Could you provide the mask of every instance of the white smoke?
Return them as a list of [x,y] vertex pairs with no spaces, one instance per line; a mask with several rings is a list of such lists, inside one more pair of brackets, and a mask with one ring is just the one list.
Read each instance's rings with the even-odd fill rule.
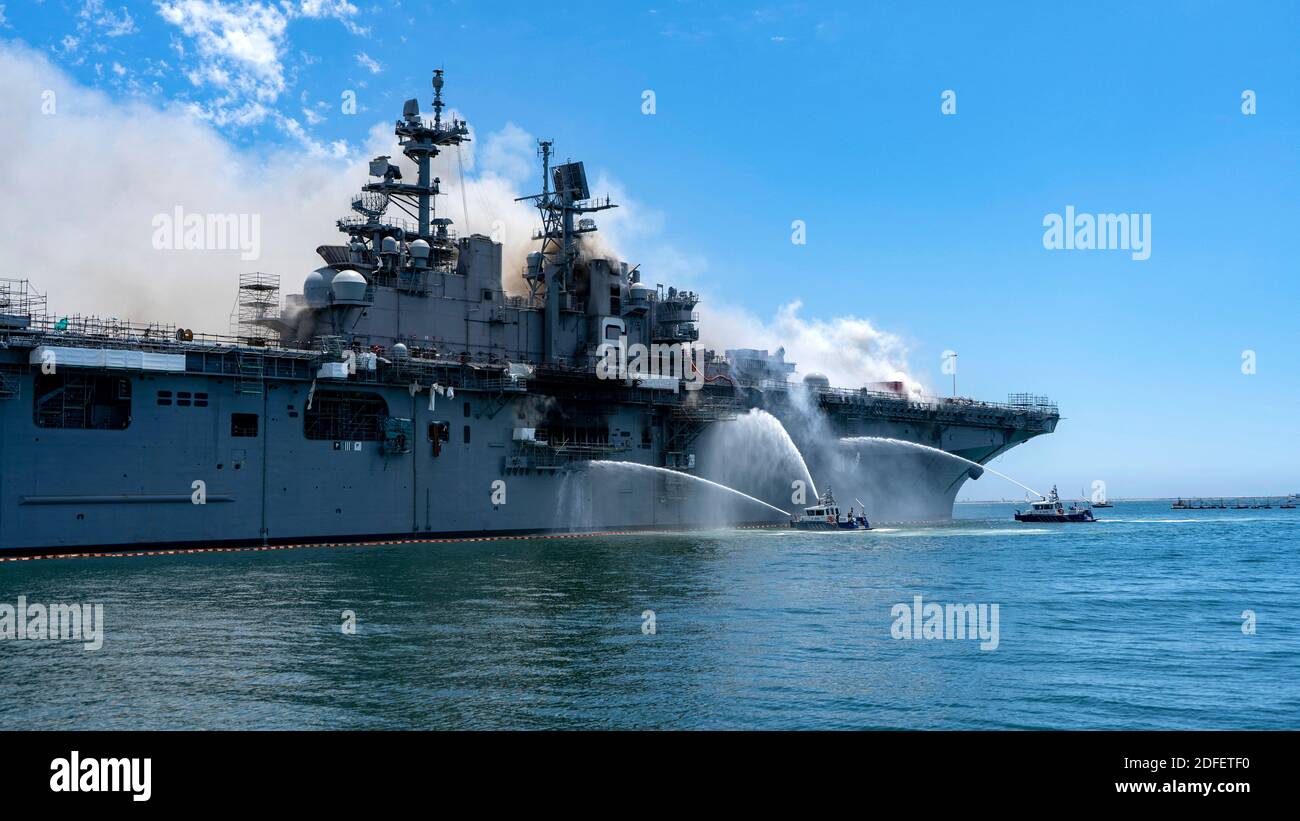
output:
[[[815,371],[826,375],[834,386],[856,388],[870,382],[901,382],[909,394],[925,393],[924,386],[908,372],[906,342],[897,335],[877,328],[870,320],[848,315],[825,320],[800,317],[801,304],[798,300],[782,306],[767,323],[746,310],[728,305],[719,295],[701,289],[701,343],[720,352],[729,348],[786,348],[786,360],[797,362],[801,376]],[[604,174],[597,174],[591,187],[594,196],[608,196],[621,207],[596,215],[601,229],[588,252],[590,256],[613,257],[633,247],[643,254],[634,261],[643,262],[643,277],[647,282],[688,288],[703,279],[709,265],[706,259],[686,253],[661,239],[669,229],[664,213],[631,198],[621,185]]]
[[720,351],[728,347],[765,348],[772,352],[784,346],[787,362],[797,362],[800,376],[817,371],[827,376],[833,386],[856,388],[870,382],[902,382],[906,391],[912,394],[925,393],[923,385],[909,374],[907,366],[907,345],[898,335],[877,328],[869,320],[852,316],[835,317],[829,320],[807,319],[798,315],[803,303],[796,300],[781,307],[770,321],[766,322],[749,312],[735,307],[719,307],[705,299],[701,304],[701,342]]
[[[301,150],[240,149],[180,106],[162,109],[138,100],[119,100],[77,83],[40,53],[13,42],[0,44],[0,104],[6,112],[5,128],[0,130],[0,174],[7,184],[0,211],[10,242],[0,277],[27,278],[49,297],[51,314],[91,313],[144,323],[158,321],[220,334],[227,331],[239,273],[257,270],[280,275],[283,293],[297,292],[305,275],[321,264],[314,247],[345,241],[334,225],[366,180],[368,158],[387,153],[413,176],[386,122],[370,129],[364,146],[334,155],[291,128],[288,133],[303,140]],[[523,167],[518,159],[532,139],[513,126],[467,145],[459,165],[453,150],[435,162],[445,196],[437,198],[439,213],[455,220],[454,231],[491,234],[505,244],[506,279],[521,269],[538,218],[528,203],[515,203]],[[187,214],[245,214],[259,217],[260,257],[243,262],[240,250],[159,250],[154,247],[155,216],[172,214],[178,206]],[[474,146],[482,145],[483,160],[476,169]],[[461,166],[466,180],[464,198],[460,191]],[[460,224],[467,203],[469,226]]]

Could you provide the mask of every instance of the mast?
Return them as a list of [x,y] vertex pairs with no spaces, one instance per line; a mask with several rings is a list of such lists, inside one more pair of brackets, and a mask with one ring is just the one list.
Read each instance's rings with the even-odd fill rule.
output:
[[446,147],[456,146],[468,140],[468,128],[463,120],[452,118],[449,124],[443,124],[442,113],[445,104],[442,98],[443,70],[436,69],[432,80],[434,117],[431,125],[420,114],[418,99],[409,99],[403,105],[403,119],[396,121],[395,132],[403,152],[418,167],[417,180],[414,184],[401,182],[401,172],[392,166],[381,170],[372,161],[372,176],[382,176],[382,181],[369,183],[362,190],[385,195],[416,221],[416,237],[432,243],[447,237],[446,226],[452,222],[448,219],[435,219],[433,197],[439,194],[440,179],[431,177],[431,161]]
[[562,356],[559,347],[561,311],[574,309],[569,303],[574,267],[580,257],[580,236],[597,230],[594,220],[587,218],[578,219],[575,226],[575,217],[616,207],[607,199],[591,199],[583,162],[570,161],[551,168],[550,161],[553,151],[553,141],[539,141],[538,153],[542,159],[543,193],[519,198],[515,201],[534,201],[541,215],[543,227],[533,238],[541,241],[540,259],[535,267],[531,263],[525,275],[535,294],[539,284],[544,284],[545,292],[544,352],[547,363],[560,363]]

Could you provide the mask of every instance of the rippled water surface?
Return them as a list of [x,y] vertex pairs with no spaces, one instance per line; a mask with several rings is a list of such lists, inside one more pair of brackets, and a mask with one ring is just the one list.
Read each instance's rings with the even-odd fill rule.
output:
[[[0,563],[0,602],[99,602],[105,606],[104,647],[88,652],[77,642],[0,641],[1,728],[1300,728],[1300,510],[1171,511],[1167,502],[1118,503],[1096,525],[1017,526],[1007,505],[959,505],[953,524],[837,534],[736,531]],[[895,640],[891,608],[918,595],[930,602],[998,604],[998,647],[984,652],[974,640]],[[340,630],[345,609],[356,613],[356,635]],[[1255,612],[1257,633],[1244,635],[1242,612]],[[654,612],[654,634],[642,631],[646,610]]]

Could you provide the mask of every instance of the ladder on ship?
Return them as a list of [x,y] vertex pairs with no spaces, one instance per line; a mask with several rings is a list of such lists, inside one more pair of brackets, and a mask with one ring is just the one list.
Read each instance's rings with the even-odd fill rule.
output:
[[240,394],[253,395],[259,395],[263,394],[264,376],[264,360],[262,355],[251,353],[239,353],[238,358],[238,371],[236,379],[236,392]]

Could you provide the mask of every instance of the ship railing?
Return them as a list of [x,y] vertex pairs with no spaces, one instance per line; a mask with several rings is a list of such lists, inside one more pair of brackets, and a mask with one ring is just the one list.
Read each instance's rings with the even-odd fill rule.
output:
[[247,344],[248,338],[223,334],[212,334],[183,329],[168,323],[138,324],[115,318],[74,314],[58,317],[51,315],[33,317],[30,328],[33,332],[49,337],[55,337],[80,347],[106,347],[116,344],[130,344],[143,347],[160,347],[173,348],[183,343],[237,346]]
[[[963,397],[944,397],[873,390],[867,388],[855,389],[831,387],[817,387],[819,395],[832,401],[859,404],[882,404],[924,412],[963,411],[977,411],[984,410],[1007,413],[1053,416],[1059,415],[1058,405],[1046,397],[1026,394],[1011,394],[1007,403],[994,402]],[[741,379],[741,384],[746,387],[780,390],[788,392],[807,389],[806,383],[772,380],[762,380],[761,386],[757,381]]]
[[381,216],[377,219],[377,223],[372,223],[367,216],[349,216],[340,217],[336,223],[341,227],[357,228],[371,226],[382,228],[396,228],[402,230],[407,237],[418,237],[418,224],[412,221],[385,216]]
[[21,330],[22,338],[40,343],[85,348],[108,348],[123,346],[164,353],[250,353],[300,359],[320,356],[323,351],[280,345],[279,340],[200,332],[166,323],[139,324],[115,318],[72,314],[63,316],[47,315],[33,317],[28,327]]

